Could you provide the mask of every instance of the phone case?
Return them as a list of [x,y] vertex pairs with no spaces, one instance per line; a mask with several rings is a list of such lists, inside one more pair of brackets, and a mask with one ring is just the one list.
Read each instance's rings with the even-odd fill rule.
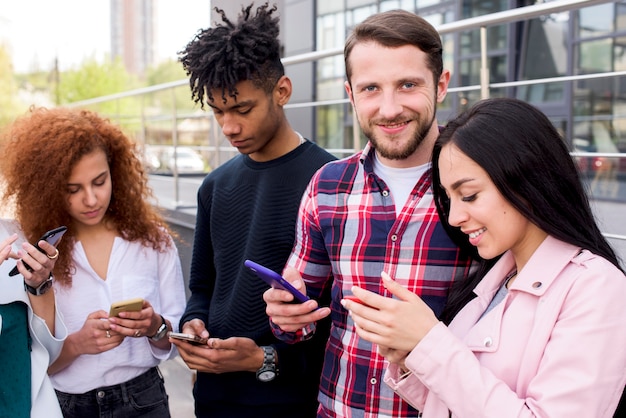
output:
[[118,316],[120,312],[136,311],[140,311],[143,305],[143,298],[133,298],[131,299],[125,300],[112,303],[110,309],[109,316]]
[[206,345],[208,340],[205,338],[200,337],[196,335],[184,333],[173,332],[169,332],[168,337],[189,342],[196,345]]
[[285,279],[282,276],[275,272],[250,260],[245,260],[244,265],[254,272],[259,277],[271,286],[277,288],[288,291],[292,294],[297,302],[303,303],[311,299],[310,298],[295,288]]
[[[46,241],[52,245],[56,245],[63,235],[67,230],[67,226],[61,226],[54,229],[48,231],[41,236],[34,245],[40,252],[45,253],[45,251],[38,246],[38,242],[42,240]],[[19,272],[17,265],[9,272],[9,276],[14,276],[20,273]],[[32,269],[28,264],[24,262],[24,266],[30,271],[32,271]]]

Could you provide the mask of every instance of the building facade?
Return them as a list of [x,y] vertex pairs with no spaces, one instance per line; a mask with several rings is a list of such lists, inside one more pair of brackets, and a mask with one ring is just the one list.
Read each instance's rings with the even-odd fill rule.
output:
[[154,64],[156,56],[155,51],[156,44],[155,39],[156,1],[148,0],[110,0],[111,8],[111,58],[121,58],[127,71],[138,76],[142,76],[147,68]]
[[[556,13],[529,20],[490,26],[487,31],[489,82],[496,83],[626,71],[626,1],[604,3],[569,12]],[[432,23],[435,27],[464,19],[531,5],[538,2],[529,0],[283,0],[278,2],[281,19],[281,38],[284,45],[284,57],[290,57],[309,52],[341,48],[353,26],[373,13],[399,8],[415,12]],[[540,107],[562,132],[573,151],[613,153],[626,151],[626,78],[620,76],[491,88],[490,96],[518,97]],[[328,149],[352,148],[353,140],[352,112],[348,102],[312,107],[289,109],[289,116],[293,126]],[[345,80],[343,56],[338,55],[316,61],[287,66],[287,73],[293,79],[294,91],[291,103],[335,101],[346,98],[343,84]],[[478,29],[441,36],[444,43],[444,65],[452,71],[450,88],[478,85],[480,81],[480,36]],[[443,122],[479,99],[480,90],[450,93],[438,110],[438,121]],[[610,179],[626,173],[626,159],[593,159],[580,158],[583,169],[608,173]],[[233,13],[250,3],[228,0],[213,0],[212,4]]]

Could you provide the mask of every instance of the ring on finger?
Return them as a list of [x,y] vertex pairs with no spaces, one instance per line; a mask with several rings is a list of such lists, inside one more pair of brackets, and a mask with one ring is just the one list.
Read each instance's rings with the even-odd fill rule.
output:
[[59,253],[58,249],[55,248],[55,254],[51,256],[46,253],[47,257],[50,259],[56,259],[58,257]]
[[109,331],[110,330],[106,330],[106,336],[107,338],[111,338],[111,335]]
[[138,330],[136,330],[134,334],[134,337],[139,337],[141,336],[141,332]]

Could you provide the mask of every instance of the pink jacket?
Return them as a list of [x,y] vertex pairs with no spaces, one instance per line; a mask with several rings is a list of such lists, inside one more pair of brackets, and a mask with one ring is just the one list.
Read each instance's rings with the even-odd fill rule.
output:
[[434,327],[407,357],[405,364],[411,373],[402,379],[397,366],[389,365],[384,381],[428,418],[448,418],[450,410],[453,417],[473,418],[538,417],[612,417],[626,382],[626,277],[607,260],[548,236],[512,284],[504,300],[478,321],[506,276],[514,267],[513,257],[508,251],[474,290],[478,297],[464,307],[448,328],[441,323]]

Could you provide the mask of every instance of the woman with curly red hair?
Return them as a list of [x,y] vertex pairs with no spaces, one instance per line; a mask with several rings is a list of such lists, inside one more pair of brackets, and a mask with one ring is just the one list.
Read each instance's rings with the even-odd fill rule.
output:
[[[96,417],[102,414],[130,417],[169,417],[168,399],[157,366],[162,361],[174,356],[177,352],[165,336],[178,323],[185,305],[184,285],[178,252],[165,222],[149,202],[152,193],[147,184],[147,176],[133,144],[116,125],[89,110],[32,108],[29,113],[14,122],[3,139],[1,170],[5,183],[5,196],[15,203],[15,216],[29,241],[34,242],[42,232],[57,226],[66,225],[68,230],[58,246],[59,254],[54,270],[57,305],[70,332],[59,357],[48,369],[65,417]],[[143,298],[142,310],[109,317],[109,308],[112,303],[131,298]]]

